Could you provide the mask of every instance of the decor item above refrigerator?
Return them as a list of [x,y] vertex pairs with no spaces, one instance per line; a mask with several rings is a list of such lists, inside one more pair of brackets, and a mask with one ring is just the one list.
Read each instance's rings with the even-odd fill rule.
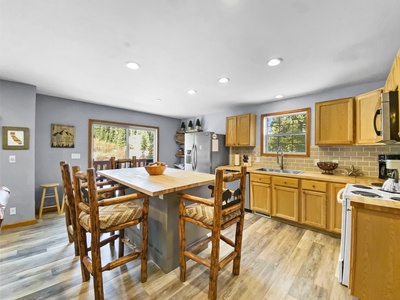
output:
[[216,134],[212,132],[193,132],[189,133],[185,133],[185,148],[184,150],[185,170],[204,173],[215,174],[216,167],[229,164],[229,150],[225,145],[225,135]]

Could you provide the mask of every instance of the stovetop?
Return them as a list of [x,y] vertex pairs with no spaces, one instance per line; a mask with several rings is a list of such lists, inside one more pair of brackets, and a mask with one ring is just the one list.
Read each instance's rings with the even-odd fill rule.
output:
[[361,185],[357,184],[347,184],[344,193],[344,197],[348,197],[356,195],[374,198],[378,198],[382,200],[389,200],[400,201],[400,193],[390,192],[382,190],[380,187],[370,186]]

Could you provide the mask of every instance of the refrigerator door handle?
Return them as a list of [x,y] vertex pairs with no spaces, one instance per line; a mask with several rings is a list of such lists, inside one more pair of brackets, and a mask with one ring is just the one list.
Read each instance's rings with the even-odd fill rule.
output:
[[195,167],[194,163],[195,157],[195,153],[194,148],[195,150],[195,146],[193,143],[191,153],[192,158],[191,156],[191,163],[192,171],[195,171]]
[[197,147],[198,146],[194,145],[194,170],[197,171]]

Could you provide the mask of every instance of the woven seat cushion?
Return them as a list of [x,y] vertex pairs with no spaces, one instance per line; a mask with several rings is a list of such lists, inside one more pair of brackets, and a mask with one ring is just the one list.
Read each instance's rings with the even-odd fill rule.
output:
[[[143,213],[141,206],[130,202],[118,204],[106,206],[99,207],[99,215],[100,229],[106,229],[110,227],[122,224],[126,222],[134,220],[142,217]],[[79,218],[86,226],[90,228],[90,215],[84,212],[80,212]]]
[[[212,226],[213,224],[213,217],[214,209],[212,206],[208,206],[203,204],[194,203],[196,204],[187,205],[184,212],[184,216],[186,216],[206,224]],[[221,224],[223,224],[231,220],[236,217],[241,215],[241,211],[240,210],[236,210],[231,213],[221,217]]]

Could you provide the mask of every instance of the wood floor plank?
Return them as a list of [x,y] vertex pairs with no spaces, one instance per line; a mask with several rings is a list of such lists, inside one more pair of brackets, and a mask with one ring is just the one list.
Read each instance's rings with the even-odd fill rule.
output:
[[[239,276],[233,276],[231,263],[219,272],[218,287],[218,299],[285,299],[289,300],[310,299],[351,299],[347,288],[339,284],[335,276],[340,244],[339,239],[308,230],[299,228],[268,218],[248,213],[245,218],[242,252],[241,270]],[[73,245],[68,243],[64,220],[64,216],[48,212],[39,223],[30,226],[2,230],[0,238],[0,299],[93,299],[93,280],[81,282],[79,258],[74,256]],[[152,260],[148,264],[148,279],[146,283],[140,283],[140,262],[137,260],[103,274],[106,299],[183,299],[198,300],[207,299],[208,290],[209,272],[207,268],[188,260],[187,281],[183,283],[179,279],[179,268],[165,275]],[[115,254],[105,246],[102,254],[108,259]],[[234,228],[225,231],[227,237],[234,238]],[[210,248],[206,248],[200,255],[207,258],[210,254]],[[227,253],[228,249],[226,245],[221,245],[221,256]]]

